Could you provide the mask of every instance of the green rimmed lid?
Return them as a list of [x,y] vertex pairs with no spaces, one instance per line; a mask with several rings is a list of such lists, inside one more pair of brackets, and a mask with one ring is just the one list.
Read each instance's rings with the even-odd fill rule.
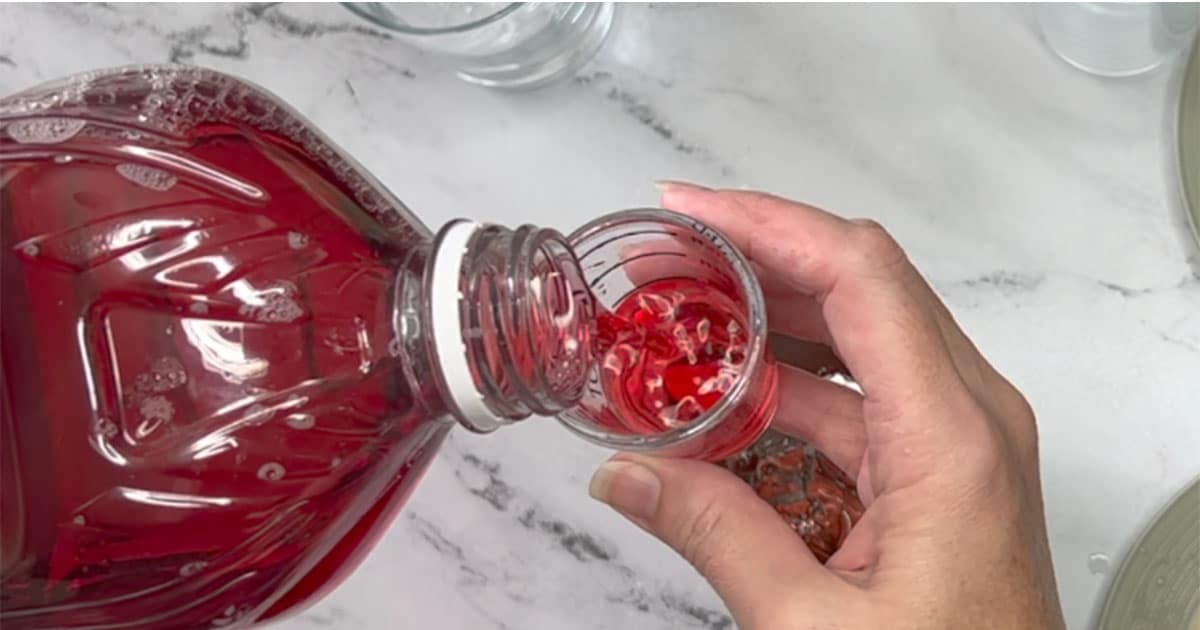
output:
[[1200,477],[1172,501],[1143,534],[1124,561],[1110,589],[1097,630],[1195,630],[1200,625]]

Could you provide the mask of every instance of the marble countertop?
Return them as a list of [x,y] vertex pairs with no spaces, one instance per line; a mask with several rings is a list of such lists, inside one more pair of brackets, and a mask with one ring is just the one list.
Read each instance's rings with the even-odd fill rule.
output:
[[[985,353],[1027,393],[1040,415],[1048,520],[1065,610],[1071,629],[1090,628],[1116,564],[1157,509],[1200,470],[1200,260],[1178,200],[1172,131],[1179,65],[1138,79],[1108,82],[1074,71],[1041,46],[1027,6],[626,6],[608,46],[576,78],[534,93],[498,93],[461,83],[429,56],[385,36],[336,5],[279,6],[251,11],[237,5],[0,5],[0,94],[89,68],[171,60],[202,64],[247,77],[293,103],[433,225],[463,215],[510,224],[530,222],[568,229],[609,210],[655,203],[655,178],[679,178],[725,186],[767,189],[852,215],[875,217],[893,230]],[[676,555],[585,495],[587,479],[606,454],[547,422],[534,421],[484,437],[457,432],[381,545],[346,583],[316,607],[277,626],[290,630],[320,627],[488,629],[732,628],[732,622],[709,587]]]

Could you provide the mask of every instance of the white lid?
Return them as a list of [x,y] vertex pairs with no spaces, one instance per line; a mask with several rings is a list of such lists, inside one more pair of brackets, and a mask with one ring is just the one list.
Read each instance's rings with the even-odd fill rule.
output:
[[482,226],[476,222],[461,220],[446,225],[439,234],[433,255],[430,291],[431,311],[430,331],[433,337],[435,351],[446,388],[447,402],[469,428],[482,432],[492,431],[506,423],[494,415],[486,404],[480,391],[476,388],[467,357],[468,350],[463,338],[465,324],[462,320],[460,283],[462,263],[471,238]]

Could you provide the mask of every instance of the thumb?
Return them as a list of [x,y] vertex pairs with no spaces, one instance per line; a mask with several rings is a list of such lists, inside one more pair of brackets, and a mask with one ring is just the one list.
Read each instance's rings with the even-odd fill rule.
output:
[[832,577],[816,560],[797,534],[751,488],[727,470],[706,462],[621,454],[599,467],[589,487],[593,497],[606,503],[677,551],[711,583],[742,627],[760,627],[761,617],[796,595],[795,585],[802,584],[813,590]]

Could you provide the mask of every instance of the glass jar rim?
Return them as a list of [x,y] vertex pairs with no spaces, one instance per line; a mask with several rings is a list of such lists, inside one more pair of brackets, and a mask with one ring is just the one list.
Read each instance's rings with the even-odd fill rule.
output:
[[704,435],[718,426],[722,420],[731,414],[750,389],[756,371],[764,369],[768,334],[765,299],[759,282],[748,259],[735,247],[729,238],[714,228],[681,213],[659,208],[635,208],[611,213],[590,221],[566,236],[573,249],[582,241],[599,231],[627,223],[649,221],[663,223],[698,232],[706,237],[726,255],[737,279],[745,289],[748,315],[749,345],[745,363],[748,367],[730,390],[711,408],[689,423],[659,433],[649,434],[624,434],[605,430],[594,424],[584,422],[566,415],[555,417],[568,429],[587,440],[605,447],[634,451],[654,451],[668,449]]
[[341,2],[344,7],[358,16],[386,29],[410,35],[438,35],[462,33],[491,23],[501,19],[525,4],[524,2],[509,3],[490,14],[464,23],[441,27],[422,27],[404,23],[388,17],[381,13],[372,11],[371,7],[385,3]]

